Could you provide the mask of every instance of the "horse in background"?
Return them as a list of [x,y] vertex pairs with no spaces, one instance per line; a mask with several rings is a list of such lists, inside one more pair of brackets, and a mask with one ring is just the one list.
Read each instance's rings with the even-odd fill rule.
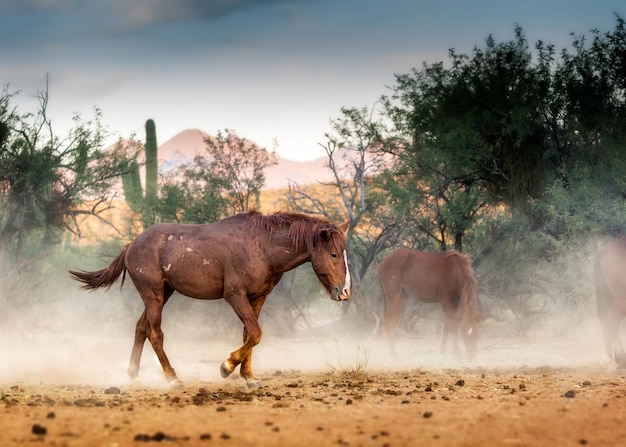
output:
[[319,280],[334,301],[349,300],[353,291],[345,238],[348,225],[338,226],[327,221],[296,213],[279,213],[264,215],[250,210],[211,224],[193,225],[166,223],[156,224],[148,228],[124,248],[108,267],[94,272],[70,270],[70,276],[84,284],[82,288],[90,290],[111,286],[123,273],[122,286],[127,272],[146,306],[137,323],[128,373],[132,380],[138,377],[141,354],[145,340],[149,340],[161,364],[166,378],[174,388],[182,385],[170,363],[163,348],[163,335],[161,324],[163,307],[175,291],[192,298],[207,300],[225,298],[243,323],[243,345],[229,354],[220,367],[221,375],[226,378],[240,364],[240,374],[250,388],[263,386],[252,371],[252,350],[260,341],[262,332],[257,319],[267,296],[285,273],[309,261]]
[[626,355],[619,334],[619,330],[622,322],[626,316],[626,238],[623,237],[611,243],[603,250],[598,253],[594,264],[595,290],[597,305],[597,313],[602,332],[605,350],[609,357],[618,363],[620,368],[626,368]]
[[458,332],[459,326],[465,345],[467,358],[471,361],[477,352],[478,336],[478,326],[483,317],[478,308],[477,285],[469,259],[464,255],[454,250],[441,253],[433,253],[401,248],[394,251],[384,258],[377,267],[376,271],[382,291],[383,311],[383,332],[393,354],[395,354],[394,332],[399,318],[403,311],[407,296],[426,303],[440,303],[444,313],[444,320],[441,344],[441,352],[445,354],[448,336],[452,334],[453,338],[452,343],[454,351],[457,355],[461,354],[458,341]]

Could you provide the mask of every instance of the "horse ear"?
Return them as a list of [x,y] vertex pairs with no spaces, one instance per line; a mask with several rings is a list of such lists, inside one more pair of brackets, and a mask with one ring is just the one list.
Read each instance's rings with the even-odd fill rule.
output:
[[348,228],[349,230],[350,221],[347,221],[347,222],[339,226],[339,229],[345,234],[343,235],[347,234]]

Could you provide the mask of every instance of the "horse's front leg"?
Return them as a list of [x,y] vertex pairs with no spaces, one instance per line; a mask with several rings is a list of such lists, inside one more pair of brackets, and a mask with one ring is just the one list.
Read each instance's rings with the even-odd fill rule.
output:
[[444,318],[443,330],[441,343],[440,350],[442,354],[445,354],[447,346],[447,339],[451,334],[453,351],[456,356],[460,358],[461,353],[458,341],[458,323],[456,318],[454,315],[450,316],[446,315]]
[[[258,388],[262,387],[262,383],[254,374],[252,368],[252,348],[246,357],[245,357],[240,366],[240,374],[246,380],[248,388]],[[255,316],[258,320],[262,307],[264,304],[266,297],[264,296],[255,299],[250,303]],[[245,326],[244,325],[243,338],[245,344],[248,334]]]
[[[261,384],[252,372],[251,363],[252,349],[261,341],[262,331],[258,323],[258,319],[252,306],[245,294],[235,294],[224,298],[229,303],[244,325],[244,336],[243,345],[230,353],[228,358],[223,362],[220,368],[222,377],[227,377],[234,371],[237,366],[241,364],[249,357],[245,365],[242,365],[241,372],[242,377],[247,380],[248,386],[260,388]],[[259,306],[259,311],[263,303],[262,301]]]
[[445,354],[447,346],[447,339],[449,331],[447,319],[445,317],[443,325],[441,342],[440,347],[440,353]]

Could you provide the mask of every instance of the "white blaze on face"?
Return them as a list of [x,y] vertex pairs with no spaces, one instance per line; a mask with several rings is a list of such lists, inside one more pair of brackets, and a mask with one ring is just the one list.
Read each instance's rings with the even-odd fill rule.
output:
[[344,286],[343,291],[348,297],[351,289],[351,278],[350,271],[348,265],[347,253],[344,249],[343,253],[345,265],[346,273]]

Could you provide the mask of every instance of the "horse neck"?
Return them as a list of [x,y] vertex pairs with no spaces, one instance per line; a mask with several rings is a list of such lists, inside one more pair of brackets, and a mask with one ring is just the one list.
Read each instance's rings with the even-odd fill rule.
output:
[[476,285],[476,281],[471,272],[466,272],[466,278],[463,286],[461,300],[461,307],[462,317],[465,322],[469,322],[479,315]]
[[297,249],[292,240],[286,234],[277,234],[272,236],[271,242],[265,250],[268,261],[274,271],[284,273],[297,267],[311,260],[311,256],[305,247]]

